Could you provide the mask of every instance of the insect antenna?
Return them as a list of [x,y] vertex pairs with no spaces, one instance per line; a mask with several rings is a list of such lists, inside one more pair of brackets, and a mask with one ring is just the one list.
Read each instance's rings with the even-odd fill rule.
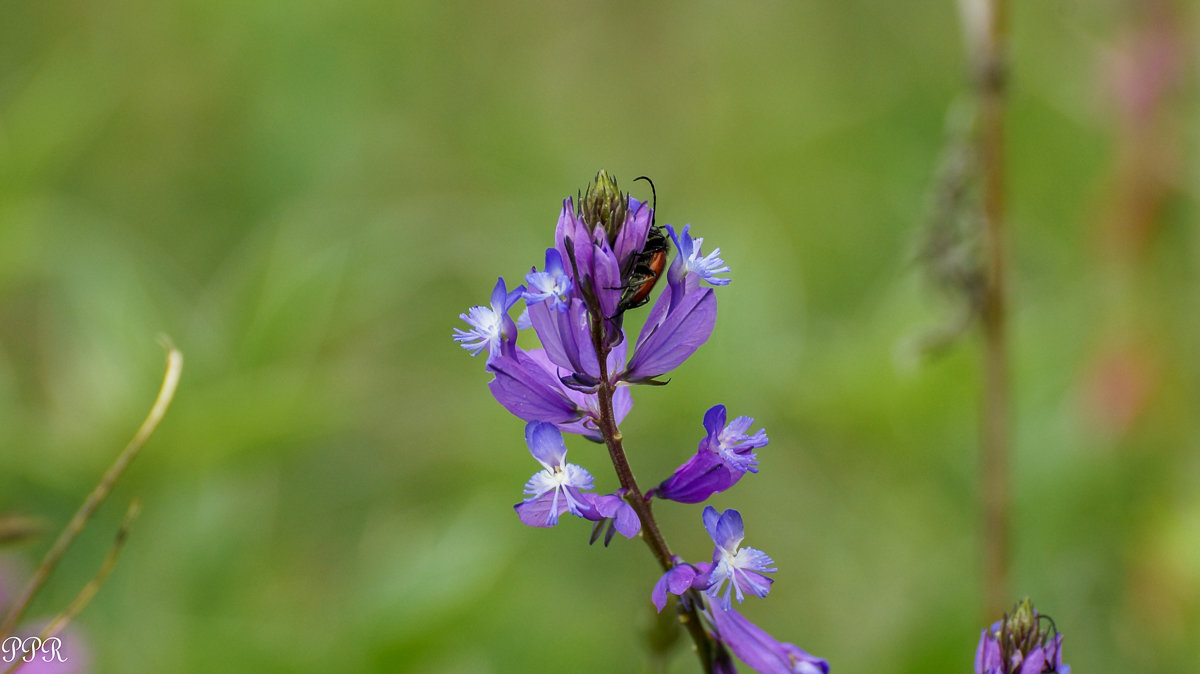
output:
[[643,180],[650,184],[652,195],[652,220],[651,227],[655,227],[656,207],[656,192],[655,187],[651,179],[646,176],[639,176],[633,181]]

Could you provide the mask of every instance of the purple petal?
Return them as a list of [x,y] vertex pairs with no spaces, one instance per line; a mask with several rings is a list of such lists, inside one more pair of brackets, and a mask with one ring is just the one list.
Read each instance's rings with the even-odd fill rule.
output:
[[544,368],[526,352],[514,348],[512,354],[503,353],[489,361],[487,368],[495,377],[488,385],[496,400],[510,412],[525,421],[544,421],[558,424],[574,422],[582,416],[583,412],[568,396],[560,380]]
[[1024,661],[1018,674],[1041,674],[1045,663],[1045,654],[1043,649],[1038,648],[1031,652]]
[[623,293],[623,287],[624,281],[621,267],[614,252],[606,240],[602,239],[594,248],[592,257],[593,273],[596,294],[599,300],[602,314],[606,317],[613,317],[617,312],[617,306]]
[[693,581],[697,574],[694,568],[686,564],[680,564],[665,573],[656,583],[652,592],[652,600],[659,613],[666,606],[668,590],[671,594],[681,595],[691,588]]
[[538,303],[529,307],[530,320],[547,355],[554,364],[571,372],[583,373],[597,379],[600,375],[598,363],[588,324],[587,309],[582,299],[572,298],[566,312],[555,311],[548,303]]
[[[555,233],[555,248],[559,251],[566,273],[578,284],[582,280],[576,277],[576,271],[585,276],[591,268],[591,234],[584,222],[576,216],[572,198],[566,198],[563,203]],[[572,262],[572,250],[574,254],[574,266]],[[567,244],[568,239],[571,243]]]
[[621,496],[623,489],[616,494],[595,496],[591,510],[582,513],[585,518],[594,521],[599,521],[605,519],[613,519],[613,524],[617,531],[627,538],[631,538],[639,533],[641,526],[641,522],[635,511]]
[[781,643],[733,609],[723,610],[712,607],[710,614],[720,640],[746,664],[760,674],[829,674],[829,665],[827,661],[813,656],[791,643]]
[[[637,382],[655,378],[672,370],[693,354],[710,337],[716,318],[716,305],[715,294],[711,288],[702,288],[694,283],[686,283],[680,286],[684,294],[675,301],[680,289],[669,285],[659,297],[650,317],[662,316],[659,322],[648,321],[643,328],[627,370],[622,377],[626,381]],[[673,305],[668,309],[659,310],[660,305]]]
[[618,235],[614,245],[614,253],[622,268],[626,265],[631,256],[640,252],[644,248],[653,216],[653,212],[649,205],[631,197],[625,222]]
[[672,476],[658,486],[655,492],[655,497],[682,503],[699,503],[705,501],[709,496],[727,489],[737,482],[744,473],[730,470],[720,456],[712,452],[704,451],[695,454],[675,471]]
[[622,501],[620,507],[615,514],[614,521],[614,525],[618,532],[627,538],[631,539],[638,534],[641,528],[641,521],[636,512],[629,504]]
[[744,537],[744,530],[743,521],[739,512],[733,509],[729,509],[722,513],[716,523],[714,528],[710,528],[709,532],[717,547],[731,552],[737,549]]
[[[561,385],[560,378],[570,373],[552,363],[542,348],[527,352],[528,357],[546,370],[549,378],[559,383],[557,390],[576,406],[579,415],[571,421],[556,424],[562,432],[579,434],[597,442],[604,441],[598,430],[599,409],[598,396],[594,393],[584,393]],[[628,386],[618,386],[614,393],[613,402],[615,420],[618,425],[622,422],[632,408],[633,404],[632,396]],[[609,372],[617,372],[624,364],[626,345],[624,341],[613,348],[609,357]]]
[[510,307],[521,297],[524,291],[523,286],[518,286],[511,292],[506,291],[506,286],[503,278],[499,278],[497,283],[494,287],[490,300],[490,304],[493,310],[500,314],[505,314]]
[[720,518],[719,512],[713,506],[707,506],[702,512],[702,521],[710,537],[715,539],[716,526]]
[[514,508],[521,522],[527,526],[544,528],[556,526],[560,516],[569,509],[567,501],[556,491],[551,491],[539,497],[516,504]]
[[1001,622],[995,622],[990,629],[982,632],[976,656],[976,668],[977,674],[986,674],[993,671],[1003,669],[1003,663],[999,643],[991,635],[995,634],[1001,629]]
[[711,439],[716,439],[724,429],[727,416],[725,405],[718,404],[706,411],[704,418],[703,425]]
[[533,421],[526,425],[525,434],[528,447],[532,455],[545,467],[549,470],[563,466],[567,450],[560,431],[554,424],[537,421]]

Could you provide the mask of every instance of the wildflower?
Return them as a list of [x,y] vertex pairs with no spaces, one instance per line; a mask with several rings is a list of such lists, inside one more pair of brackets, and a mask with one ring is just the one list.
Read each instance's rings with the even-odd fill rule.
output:
[[[1038,614],[1027,597],[1015,607],[1012,615],[1007,615],[982,633],[976,654],[975,669],[976,674],[1069,674],[1070,666],[1062,664],[1061,650],[1062,638],[1050,617]],[[1049,622],[1049,627],[1043,631],[1040,624],[1043,619]]]
[[641,523],[640,519],[632,507],[622,498],[627,491],[622,488],[613,494],[596,496],[592,499],[592,506],[583,512],[584,518],[595,522],[591,542],[595,542],[606,527],[605,546],[609,544],[615,532],[620,532],[625,538],[631,538],[637,535],[641,528]]
[[655,383],[654,379],[676,368],[694,353],[710,336],[716,320],[716,300],[712,289],[699,287],[696,276],[682,278],[678,283],[668,283],[649,313],[625,372],[619,378],[632,383]]
[[703,563],[695,565],[688,564],[676,557],[676,566],[664,573],[656,583],[652,591],[651,598],[652,602],[660,614],[666,604],[668,592],[677,596],[681,596],[690,589],[703,589],[707,584],[706,573],[711,568],[711,564]]
[[711,608],[707,616],[714,626],[717,638],[745,663],[760,674],[828,674],[830,667],[826,660],[813,656],[791,643],[781,643],[733,609]]
[[716,277],[716,274],[729,273],[730,269],[719,256],[720,248],[716,248],[706,256],[701,257],[701,248],[704,238],[693,238],[690,233],[690,225],[685,225],[681,234],[677,236],[673,229],[668,226],[668,231],[679,252],[678,259],[682,260],[682,264],[676,267],[674,271],[678,274],[694,273],[702,279],[714,286],[724,286],[730,283],[731,279]]
[[525,278],[528,284],[523,296],[529,306],[547,301],[552,309],[561,312],[567,309],[567,297],[573,286],[571,279],[564,270],[560,253],[552,248],[546,251],[545,265],[542,272],[538,272],[535,267]]
[[731,604],[730,593],[735,592],[739,603],[744,600],[744,590],[763,598],[768,594],[773,580],[761,574],[776,571],[771,558],[761,551],[751,548],[738,548],[744,537],[743,523],[739,512],[731,509],[719,514],[714,507],[708,506],[703,512],[703,519],[706,529],[716,545],[706,593],[711,597],[720,601],[720,608],[728,610]]
[[527,352],[514,347],[511,353],[502,353],[489,361],[487,369],[494,374],[494,378],[489,384],[489,388],[499,403],[516,416],[528,422],[543,421],[558,424],[571,424],[581,419],[585,412],[575,401],[552,369],[554,366],[545,359],[540,349]]
[[489,307],[474,306],[459,317],[471,326],[471,330],[454,329],[454,339],[475,356],[485,348],[489,349],[489,359],[499,355],[502,343],[507,339],[515,339],[517,327],[513,320],[508,316],[508,310],[522,295],[524,291],[523,287],[519,286],[511,292],[507,292],[504,279],[500,277],[493,291]]
[[760,429],[753,435],[746,434],[754,420],[750,417],[738,417],[726,426],[726,408],[722,405],[716,405],[707,411],[704,418],[704,427],[708,433],[699,446],[697,453],[675,471],[670,478],[651,491],[650,496],[686,503],[698,503],[733,486],[746,472],[757,472],[758,461],[753,451],[769,443],[764,429]]
[[761,551],[751,548],[738,548],[744,536],[743,523],[739,512],[731,509],[721,513],[709,505],[702,514],[704,524],[715,545],[712,562],[692,565],[678,560],[676,565],[662,576],[653,589],[651,598],[660,612],[665,604],[667,592],[681,596],[689,589],[703,590],[711,599],[717,601],[721,610],[728,610],[731,605],[731,594],[735,594],[739,603],[743,601],[745,591],[764,598],[768,593],[773,580],[761,574],[775,572],[771,558]]
[[534,421],[526,425],[526,442],[531,453],[544,469],[532,476],[526,484],[524,491],[529,498],[514,507],[523,524],[536,527],[551,527],[557,524],[559,516],[566,511],[583,518],[585,509],[592,509],[594,495],[583,493],[593,488],[593,479],[590,473],[578,465],[564,462],[567,451],[560,431],[552,424]]

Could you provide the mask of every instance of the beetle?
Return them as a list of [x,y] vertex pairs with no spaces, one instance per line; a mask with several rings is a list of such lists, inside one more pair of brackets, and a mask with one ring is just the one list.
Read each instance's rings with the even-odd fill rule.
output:
[[667,267],[667,256],[670,245],[669,240],[660,227],[655,224],[656,192],[652,181],[647,176],[640,176],[633,181],[644,180],[650,184],[652,195],[652,220],[643,249],[632,256],[622,276],[622,294],[616,309],[617,316],[629,309],[640,307],[648,302],[650,293]]

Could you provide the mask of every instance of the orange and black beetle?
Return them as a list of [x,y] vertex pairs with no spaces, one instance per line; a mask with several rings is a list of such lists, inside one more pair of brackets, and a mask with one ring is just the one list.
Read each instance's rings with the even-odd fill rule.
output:
[[651,292],[666,268],[670,240],[654,222],[654,211],[656,207],[656,192],[652,182],[648,177],[642,176],[634,180],[645,180],[650,184],[652,192],[652,220],[643,249],[638,253],[632,256],[623,273],[622,282],[623,291],[617,307],[618,315],[629,309],[639,307],[647,303]]

